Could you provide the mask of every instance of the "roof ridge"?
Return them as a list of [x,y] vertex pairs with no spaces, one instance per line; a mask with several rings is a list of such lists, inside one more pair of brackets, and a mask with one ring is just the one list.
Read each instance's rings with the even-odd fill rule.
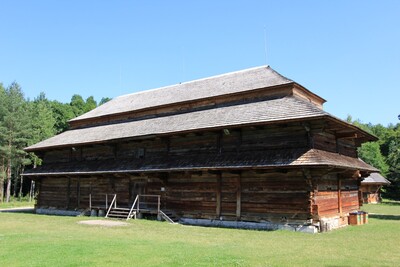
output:
[[155,107],[181,103],[191,101],[195,101],[212,97],[244,92],[260,88],[265,88],[292,83],[295,82],[283,76],[267,65],[255,67],[237,71],[211,76],[178,84],[161,87],[128,94],[119,96],[89,112],[69,121],[77,121],[91,118],[104,116]]
[[282,75],[273,69],[268,65],[260,65],[262,66],[258,66],[244,69],[225,73],[215,75],[187,81],[160,87],[150,89],[146,89],[141,91],[131,93],[122,95],[115,98],[116,99],[122,97],[137,95],[144,94],[150,92],[152,92],[169,88],[181,85],[186,85],[198,82],[210,80],[226,76],[243,73],[246,72],[266,68],[264,69],[269,69],[275,74],[287,80],[287,82],[292,82],[294,81]]

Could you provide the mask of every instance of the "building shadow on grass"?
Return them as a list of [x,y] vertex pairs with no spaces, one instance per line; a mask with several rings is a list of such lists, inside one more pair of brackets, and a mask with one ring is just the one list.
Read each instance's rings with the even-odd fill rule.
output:
[[392,215],[376,214],[369,214],[369,217],[372,218],[384,220],[400,220],[400,215]]
[[31,207],[27,208],[23,207],[24,208],[14,208],[0,209],[0,212],[7,213],[35,213],[35,212],[34,208],[29,208]]
[[395,206],[400,206],[400,202],[398,201],[385,201],[380,204],[384,205]]

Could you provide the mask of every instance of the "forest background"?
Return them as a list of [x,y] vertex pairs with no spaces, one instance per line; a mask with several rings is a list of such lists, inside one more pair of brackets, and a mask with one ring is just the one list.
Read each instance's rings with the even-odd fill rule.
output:
[[[41,141],[68,129],[68,121],[99,106],[110,100],[107,96],[97,102],[92,95],[85,100],[78,94],[73,95],[69,103],[64,103],[54,100],[49,100],[43,92],[33,100],[25,98],[23,91],[18,83],[14,82],[6,87],[0,82],[0,202],[9,202],[12,197],[20,199],[27,196],[32,199],[35,193],[34,182],[21,176],[25,169],[32,168],[41,164],[41,159],[32,153],[26,153],[23,148]],[[349,116],[345,120],[378,137],[379,141],[364,143],[359,149],[359,158],[379,169],[382,174],[392,183],[383,189],[383,197],[389,199],[400,200],[400,123],[387,125],[364,123]]]

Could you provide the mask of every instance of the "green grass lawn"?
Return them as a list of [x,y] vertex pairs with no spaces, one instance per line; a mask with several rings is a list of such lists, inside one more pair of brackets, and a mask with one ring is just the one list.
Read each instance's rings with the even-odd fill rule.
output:
[[400,215],[400,201],[394,201],[384,200],[382,204],[370,204],[366,205],[364,204],[361,208],[361,210],[366,211],[373,214],[377,214],[396,215]]
[[10,213],[0,213],[0,266],[398,266],[400,259],[399,247],[400,233],[400,215],[400,205],[381,204],[383,205],[364,205],[365,210],[373,210],[377,213],[391,216],[384,218],[370,218],[368,225],[352,226],[322,234],[309,234],[284,231],[257,231],[172,225],[164,222],[141,220],[130,220],[128,226],[110,228],[78,224],[77,221],[94,219],[87,217],[66,217]]
[[21,201],[17,199],[11,198],[11,201],[9,202],[0,202],[0,209],[9,208],[27,207],[33,207],[35,203],[32,201],[30,202],[26,199],[21,200]]

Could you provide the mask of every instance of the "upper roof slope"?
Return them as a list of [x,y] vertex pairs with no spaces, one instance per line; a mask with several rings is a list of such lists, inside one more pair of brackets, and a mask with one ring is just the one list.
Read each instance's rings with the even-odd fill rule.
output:
[[[210,98],[218,96],[235,94],[259,89],[294,83],[294,82],[278,73],[268,66],[262,66],[260,67],[252,68],[211,77],[160,88],[121,96],[117,97],[93,110],[71,120],[71,122],[135,111],[175,104]],[[304,88],[309,93],[313,95],[313,93]]]

